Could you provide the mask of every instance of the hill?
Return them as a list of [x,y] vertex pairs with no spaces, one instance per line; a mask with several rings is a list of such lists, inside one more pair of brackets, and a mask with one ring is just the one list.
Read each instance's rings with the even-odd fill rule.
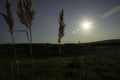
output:
[[[60,56],[59,54],[59,45],[57,44],[32,44],[34,56],[35,74],[35,80],[119,80],[120,78],[120,40],[104,40],[106,41],[102,41],[90,43],[72,44],[65,44],[61,45],[61,48],[62,52]],[[12,45],[10,44],[4,44],[0,45],[0,63],[1,61],[0,68],[0,80],[13,80],[13,74],[15,79],[16,80],[18,80],[18,78],[14,56],[12,50]],[[20,73],[20,79],[23,80],[31,80],[32,75],[31,70],[31,63],[29,51],[28,46],[27,44],[16,44],[17,54],[19,63]]]

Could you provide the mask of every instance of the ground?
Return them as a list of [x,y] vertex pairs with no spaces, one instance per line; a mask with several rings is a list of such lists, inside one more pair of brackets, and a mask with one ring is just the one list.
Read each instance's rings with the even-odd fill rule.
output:
[[[35,76],[34,80],[119,80],[120,78],[120,46],[119,44],[115,45],[115,44],[110,45],[106,44],[103,45],[99,44],[95,45],[96,43],[94,45],[92,44],[70,44],[62,45],[61,51],[62,51],[60,56],[58,52],[59,47],[58,45],[46,44],[38,45],[40,44],[34,45],[33,46],[34,60],[34,72]],[[18,76],[18,74],[14,57],[13,55],[8,55],[12,57],[8,57],[6,54],[9,54],[10,52],[6,51],[7,50],[3,49],[8,47],[8,45],[5,46],[1,45],[0,49],[2,49],[1,54],[0,63],[1,61],[0,68],[0,80],[18,80],[18,78],[21,80],[32,80],[32,73],[31,60],[29,56],[30,55],[26,55],[29,50],[27,51],[23,51],[26,50],[24,45],[24,48],[23,45],[24,44],[17,46],[17,52],[19,57],[18,58],[19,62],[18,62],[20,74]],[[25,54],[24,56],[22,53],[22,52]],[[11,48],[10,50],[11,52],[12,53]],[[5,52],[8,52],[6,53],[5,55]],[[21,54],[21,55],[19,54],[20,52]]]

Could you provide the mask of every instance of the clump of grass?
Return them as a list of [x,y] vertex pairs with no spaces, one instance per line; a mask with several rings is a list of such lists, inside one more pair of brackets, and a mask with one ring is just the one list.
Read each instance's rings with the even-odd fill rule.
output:
[[[6,21],[6,23],[7,23],[9,27],[9,31],[11,35],[13,47],[15,58],[17,67],[18,75],[18,80],[20,78],[19,75],[20,75],[19,70],[19,66],[17,62],[18,61],[17,56],[15,45],[14,37],[13,34],[13,30],[14,22],[11,11],[11,5],[9,1],[10,0],[7,0],[5,5],[6,11],[6,13],[4,13],[0,12],[0,15],[4,17]],[[11,62],[11,64],[12,64],[12,63]],[[13,76],[14,76],[14,75],[13,74]]]
[[[64,19],[64,10],[62,9],[60,13],[58,23],[59,21],[59,28],[58,39],[58,43],[61,44],[61,40],[64,35],[64,30],[65,26]],[[61,47],[59,47],[59,54],[61,54]]]
[[34,80],[34,65],[33,61],[34,61],[32,50],[32,33],[31,26],[33,22],[35,13],[34,8],[33,10],[32,0],[19,0],[18,3],[17,8],[18,6],[17,13],[18,17],[20,21],[24,26],[25,24],[26,29],[26,33],[29,46],[31,57],[32,73],[33,75],[33,80]]

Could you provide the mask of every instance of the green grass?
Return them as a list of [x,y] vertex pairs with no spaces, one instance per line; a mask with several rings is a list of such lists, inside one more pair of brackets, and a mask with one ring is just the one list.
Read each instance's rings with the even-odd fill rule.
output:
[[[120,77],[120,65],[119,61],[120,61],[119,57],[112,58],[105,56],[107,57],[102,56],[104,57],[99,58],[96,56],[91,55],[88,57],[84,56],[80,57],[62,57],[52,58],[36,60],[34,61],[35,67],[35,80],[81,80],[79,79],[86,80],[94,80],[92,79],[99,80],[118,80]],[[21,60],[19,64],[20,68],[21,78],[23,80],[31,79],[31,69],[30,60]],[[7,77],[10,78],[11,78],[11,74],[10,65],[8,62],[9,61],[2,61],[3,65],[2,63],[0,67],[1,68],[0,73],[1,80],[4,78],[3,80],[8,80]],[[15,65],[14,63],[14,68],[15,76],[17,76]],[[77,58],[79,59],[76,59]]]
[[[49,57],[45,58],[37,59],[34,60],[35,70],[35,80],[119,80],[120,78],[120,53],[119,46],[114,46],[112,47],[95,47],[93,50],[89,51],[91,50],[87,51],[91,54],[85,54],[78,56],[77,56],[71,57],[73,56],[65,57]],[[25,59],[21,59],[23,58],[19,59],[20,75],[21,80],[32,80],[31,62],[30,59],[24,58]],[[12,77],[11,67],[10,64],[10,60],[6,59],[1,59],[0,62],[0,80],[13,80]],[[13,68],[15,79],[16,80],[17,80],[17,75],[15,61],[12,59]],[[85,52],[84,50],[83,52]]]

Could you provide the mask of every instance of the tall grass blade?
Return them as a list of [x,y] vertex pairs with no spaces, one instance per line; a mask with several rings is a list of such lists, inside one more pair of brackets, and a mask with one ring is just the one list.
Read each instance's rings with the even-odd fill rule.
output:
[[[13,29],[14,21],[12,17],[11,8],[11,4],[10,4],[9,0],[7,0],[5,6],[6,10],[6,14],[5,14],[1,12],[0,15],[4,17],[6,21],[6,23],[7,23],[9,27],[9,31],[11,35],[13,47],[15,58],[17,68],[18,80],[20,79],[20,77],[19,66],[17,62],[18,61],[17,56],[15,45],[13,33]],[[13,74],[12,76],[14,76]]]
[[17,10],[17,14],[19,18],[20,22],[26,26],[26,33],[29,46],[31,58],[32,72],[33,80],[34,80],[34,61],[32,47],[32,33],[31,26],[34,19],[35,12],[34,11],[32,4],[32,0],[19,0],[18,3],[18,7],[17,5],[18,9]]
[[61,40],[64,35],[64,30],[65,26],[64,19],[64,10],[62,9],[60,13],[58,23],[59,21],[59,30],[58,37],[59,49],[59,55],[61,55],[61,46],[60,43],[61,45]]

